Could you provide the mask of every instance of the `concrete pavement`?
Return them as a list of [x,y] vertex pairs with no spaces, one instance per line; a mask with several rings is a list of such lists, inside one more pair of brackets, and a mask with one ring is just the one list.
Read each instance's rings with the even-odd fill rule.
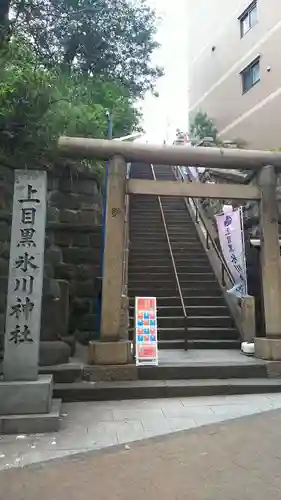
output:
[[281,394],[271,394],[258,395],[242,395],[205,397],[138,400],[73,403],[63,405],[63,412],[61,430],[54,434],[23,436],[0,436],[0,470],[15,467],[20,467],[33,463],[66,456],[81,452],[99,449],[193,428],[208,424],[224,421],[246,415],[254,414],[273,409],[281,408]]
[[126,446],[122,445],[99,451],[85,453],[19,469],[14,468],[0,473],[0,500],[78,500],[141,500],[145,499],[150,500],[238,500],[275,500],[280,497],[281,485],[281,410],[276,410],[203,427],[137,442]]

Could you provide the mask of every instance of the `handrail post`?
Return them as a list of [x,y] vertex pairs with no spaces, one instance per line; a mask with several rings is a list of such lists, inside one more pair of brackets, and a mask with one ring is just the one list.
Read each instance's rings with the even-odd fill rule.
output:
[[184,350],[187,351],[188,351],[188,319],[187,314],[184,319]]
[[225,281],[225,269],[222,261],[221,263],[222,279],[222,285],[224,288],[226,284]]
[[198,206],[197,202],[195,205],[195,218],[197,225],[199,222],[198,207]]

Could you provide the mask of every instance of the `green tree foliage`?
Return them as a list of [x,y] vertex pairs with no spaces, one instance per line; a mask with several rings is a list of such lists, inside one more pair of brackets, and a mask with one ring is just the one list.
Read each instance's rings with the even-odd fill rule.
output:
[[0,45],[1,47],[7,38],[8,38],[9,34],[10,22],[9,18],[10,6],[10,0],[1,0],[0,3]]
[[134,96],[143,95],[146,90],[153,88],[154,82],[162,73],[161,69],[151,64],[151,54],[158,45],[155,40],[156,26],[156,19],[154,11],[150,8],[145,0],[10,0],[12,16],[10,32],[24,34],[28,40],[32,42],[37,53],[48,68],[58,65],[65,71],[96,76],[102,76],[108,79],[117,80]]
[[202,140],[207,137],[212,137],[216,142],[218,131],[213,122],[209,117],[206,112],[199,111],[195,116],[190,125],[190,132],[193,139],[198,140]]
[[50,160],[56,158],[56,145],[58,136],[63,134],[87,137],[97,137],[104,138],[107,134],[107,126],[106,109],[111,108],[116,136],[127,134],[138,126],[139,116],[127,91],[122,85],[109,80],[94,78],[82,75],[66,75],[59,71],[49,70],[44,67],[31,47],[24,42],[14,39],[0,55],[0,148],[15,164],[20,159],[22,165],[27,165],[36,162]]
[[158,45],[155,40],[156,22],[155,14],[144,0],[0,0],[0,155],[13,164],[24,166],[57,161],[56,143],[60,135],[107,138],[107,109],[111,112],[114,124],[113,131],[115,137],[129,134],[135,130],[139,130],[140,115],[134,101],[154,86],[155,79],[161,74],[161,69],[151,64],[151,54]]

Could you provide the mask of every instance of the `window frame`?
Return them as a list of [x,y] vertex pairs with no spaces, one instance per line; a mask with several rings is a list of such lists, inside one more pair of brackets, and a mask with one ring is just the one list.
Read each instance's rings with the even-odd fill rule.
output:
[[[258,17],[256,14],[256,18],[255,22],[253,24],[251,21],[251,15],[254,10],[256,10],[257,15],[258,5],[257,0],[253,0],[250,4],[243,12],[239,17],[238,19],[240,23],[240,35],[241,39],[244,38],[249,31],[258,23]],[[244,29],[244,21],[248,18],[249,20],[249,27],[245,32]]]
[[[246,94],[248,92],[254,87],[261,81],[260,66],[261,57],[259,54],[255,59],[250,62],[247,66],[240,71],[241,82],[242,86],[242,95]],[[252,81],[252,85],[248,88],[246,88],[245,83],[245,76],[247,72],[248,72],[251,71]],[[259,77],[257,80],[253,81],[253,69],[258,65],[259,67]]]

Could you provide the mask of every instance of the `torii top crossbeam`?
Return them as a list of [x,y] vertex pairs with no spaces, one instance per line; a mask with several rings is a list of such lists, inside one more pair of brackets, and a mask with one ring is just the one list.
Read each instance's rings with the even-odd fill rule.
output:
[[120,155],[124,157],[127,162],[138,162],[151,163],[163,165],[182,165],[180,166],[195,165],[209,167],[224,168],[258,170],[264,165],[271,165],[281,170],[281,153],[258,150],[247,150],[224,148],[181,146],[155,145],[126,142],[118,140],[109,140],[66,137],[59,138],[59,148],[63,154],[75,157],[94,158],[102,160],[107,160],[115,155]]

